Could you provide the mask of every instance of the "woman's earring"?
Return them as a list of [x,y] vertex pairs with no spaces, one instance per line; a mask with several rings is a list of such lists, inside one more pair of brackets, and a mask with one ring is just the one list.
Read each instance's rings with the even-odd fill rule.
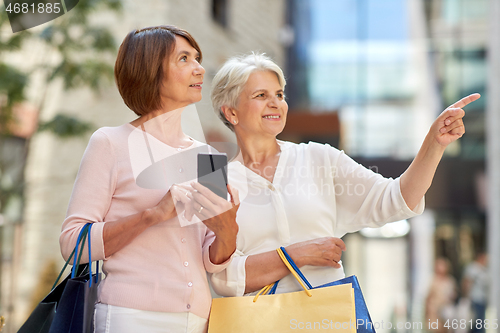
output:
[[237,122],[236,119],[235,121],[234,119],[233,122],[236,126]]

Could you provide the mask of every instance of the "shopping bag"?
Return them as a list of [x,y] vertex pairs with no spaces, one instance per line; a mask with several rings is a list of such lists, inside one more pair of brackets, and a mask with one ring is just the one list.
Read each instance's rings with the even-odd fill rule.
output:
[[353,275],[345,278],[322,285],[315,287],[315,289],[344,284],[351,284],[354,290],[355,305],[356,311],[356,323],[357,333],[376,333],[375,329],[360,287],[357,277]]
[[[98,270],[98,263],[96,263],[97,270],[93,275],[91,265],[91,250],[90,231],[93,224],[89,223],[83,227],[80,233],[74,250],[61,271],[51,291],[38,305],[17,333],[88,333],[93,332],[93,309],[97,295],[97,287],[100,281],[100,274]],[[88,235],[88,243],[90,264],[79,265],[84,245]],[[74,262],[71,273],[58,285],[56,285],[65,269],[71,260]],[[77,251],[80,245],[80,252]]]
[[[335,286],[289,293],[277,294],[259,295],[272,290],[271,285],[265,288],[255,296],[218,298],[213,300],[209,321],[208,333],[225,333],[229,332],[248,333],[252,332],[267,333],[294,332],[298,330],[306,330],[310,332],[324,331],[356,333],[354,290],[350,284],[344,284]],[[293,269],[288,267],[297,279],[303,285]]]
[[[91,247],[90,233],[92,224],[88,224],[88,240],[89,262],[88,266],[89,272],[82,276],[76,276],[76,271],[68,281],[61,296],[49,333],[93,333],[93,318],[95,302],[97,297],[97,287],[100,282],[100,276],[98,263],[96,261],[96,273],[92,274]],[[75,261],[74,265],[76,265],[76,254]]]
[[[54,286],[51,291],[36,307],[32,312],[27,320],[19,330],[18,333],[48,333],[56,312],[57,304],[60,299],[64,289],[68,281],[71,277],[71,272],[63,281],[54,288]],[[80,275],[84,273],[86,269],[88,269],[86,265],[81,265],[77,274]],[[62,271],[64,271],[64,267]]]
[[[290,264],[290,265],[299,276],[310,289],[314,289],[328,287],[336,285],[347,284],[351,284],[354,290],[355,299],[356,317],[356,323],[357,333],[376,333],[374,326],[372,321],[365,301],[363,296],[359,282],[356,276],[351,276],[335,281],[315,287],[312,287],[306,278],[299,269],[291,258],[286,251],[284,247],[280,247],[286,259]],[[276,289],[278,281],[273,287],[275,291]]]
[[[86,275],[70,279],[65,287],[57,308],[56,313],[49,331],[49,333],[93,333],[93,314],[97,293],[97,286],[100,279],[94,274],[90,280],[90,272]],[[92,279],[95,281],[90,288],[89,285]]]

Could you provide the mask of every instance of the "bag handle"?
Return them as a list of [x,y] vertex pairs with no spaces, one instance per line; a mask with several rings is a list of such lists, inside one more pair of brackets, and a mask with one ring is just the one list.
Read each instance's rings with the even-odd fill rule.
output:
[[314,289],[312,286],[295,263],[291,257],[287,252],[284,247],[280,247],[287,260],[290,264],[294,270],[300,277],[307,286],[310,289]]
[[[312,295],[301,280],[301,276],[307,282],[308,286],[312,289],[311,285],[308,282],[300,271],[300,275],[296,271],[297,267],[291,258],[283,247],[277,249],[278,254],[283,262],[293,275],[300,284],[308,296],[312,298]],[[252,302],[256,302],[258,298],[261,294],[263,295],[269,292],[273,294],[276,290],[279,280],[266,286],[259,291],[254,298]]]
[[[92,285],[93,276],[92,271],[92,265],[91,246],[91,229],[93,225],[93,223],[90,223],[90,225],[88,229],[88,242],[89,262],[89,289]],[[95,282],[93,283],[97,283],[99,278],[98,276],[99,274],[99,262],[97,259],[96,263],[96,267]]]
[[[76,268],[74,264],[72,270],[72,275],[73,273],[73,269],[76,273],[78,271],[80,259],[83,252],[86,236],[87,238],[87,232],[88,226],[91,223],[87,223],[81,230],[76,243],[75,247],[69,257],[59,274],[54,283],[51,289],[52,290],[56,287],[62,275],[74,256],[76,260],[77,255],[75,255],[75,252],[78,253],[78,247],[80,243],[80,254],[78,257],[78,262],[76,266]],[[83,240],[84,241],[80,242],[82,236],[83,236]]]
[[[309,297],[312,297],[312,295],[301,280],[298,273],[296,272],[294,268],[289,261],[289,260],[285,255],[283,251],[285,249],[281,246],[277,251],[280,257],[292,274],[300,284],[302,287],[306,292]],[[292,264],[296,267],[295,263]],[[290,259],[291,261],[291,257],[289,257]],[[300,274],[303,276],[301,272]]]
[[[90,238],[89,230],[91,225],[91,223],[87,223],[81,230],[77,240],[77,245],[75,248],[75,253],[72,271],[71,278],[77,277],[76,276],[76,274],[79,266],[85,243],[85,239],[87,238],[87,234]],[[78,244],[82,243],[81,247],[79,255],[78,254]],[[78,260],[77,261],[77,256],[78,256]],[[83,235],[83,239],[82,241],[82,237]]]
[[[309,289],[314,289],[307,279],[295,263],[291,257],[287,252],[284,247],[280,247],[281,250],[285,256],[287,260],[294,270],[299,276]],[[278,284],[280,280],[279,280],[274,283],[274,284],[273,288],[269,291],[269,294],[274,294],[277,288]]]

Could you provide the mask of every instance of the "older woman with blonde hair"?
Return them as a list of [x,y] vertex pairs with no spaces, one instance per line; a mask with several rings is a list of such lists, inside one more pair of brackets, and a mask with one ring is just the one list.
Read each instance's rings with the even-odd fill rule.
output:
[[277,293],[296,291],[302,289],[279,258],[275,249],[283,245],[313,286],[344,278],[344,273],[340,258],[345,246],[340,237],[365,227],[379,227],[389,222],[410,218],[424,211],[424,195],[430,186],[437,166],[447,145],[461,137],[465,131],[462,120],[465,113],[461,108],[480,97],[478,94],[468,96],[443,111],[433,123],[415,159],[404,173],[396,179],[385,178],[355,162],[343,152],[329,145],[312,142],[298,144],[277,140],[276,136],[284,130],[288,109],[284,91],[286,82],[282,70],[269,58],[261,53],[229,59],[217,73],[212,83],[212,99],[214,108],[226,126],[235,133],[240,152],[228,166],[229,183],[239,190],[241,204],[236,218],[239,228],[235,257],[223,271],[211,274],[211,283],[218,294],[226,296],[240,296],[254,292],[269,284],[281,279]]

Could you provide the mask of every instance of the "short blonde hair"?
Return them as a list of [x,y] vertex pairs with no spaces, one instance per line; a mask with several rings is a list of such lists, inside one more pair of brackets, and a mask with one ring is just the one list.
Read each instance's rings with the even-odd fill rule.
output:
[[214,110],[225,125],[234,132],[234,127],[226,118],[222,110],[223,105],[233,108],[237,106],[239,96],[248,80],[249,76],[256,71],[268,71],[273,72],[277,75],[280,86],[284,90],[286,82],[283,72],[279,66],[270,58],[263,53],[252,53],[252,54],[234,57],[230,58],[220,69],[215,76],[212,82],[212,86],[211,97]]

